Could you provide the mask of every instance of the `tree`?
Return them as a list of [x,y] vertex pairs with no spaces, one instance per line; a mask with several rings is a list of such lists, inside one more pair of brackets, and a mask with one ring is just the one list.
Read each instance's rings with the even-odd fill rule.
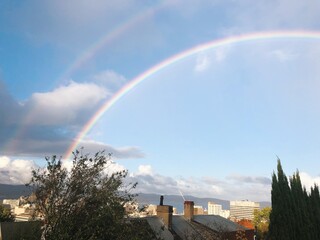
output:
[[273,172],[272,179],[272,187],[271,194],[272,206],[272,210],[270,214],[270,218],[269,233],[272,239],[290,240],[294,239],[295,233],[293,222],[295,221],[294,217],[292,213],[293,206],[291,196],[290,188],[287,177],[283,171],[281,164],[280,159],[278,159],[277,170],[277,175]]
[[256,209],[254,210],[254,214],[253,223],[256,228],[257,232],[257,235],[258,239],[264,239],[267,237],[270,219],[270,217],[271,207],[266,207],[262,209]]
[[0,206],[0,222],[13,222],[15,219],[13,215],[11,213],[10,209],[5,208],[1,203]]
[[36,197],[35,204],[37,214],[41,216],[44,221],[42,235],[42,239],[135,239],[133,235],[126,235],[126,232],[132,232],[131,225],[125,217],[124,204],[129,201],[132,201],[134,196],[130,192],[131,189],[136,187],[136,183],[124,184],[124,180],[127,175],[127,171],[123,171],[107,174],[105,170],[108,163],[110,163],[110,155],[103,152],[98,152],[92,158],[88,155],[82,155],[77,150],[74,154],[73,164],[70,171],[63,167],[61,159],[55,156],[46,158],[47,166],[45,169],[32,170],[32,179],[28,185],[32,188]]
[[272,189],[271,193],[272,201],[272,209],[270,215],[269,236],[271,240],[283,239],[298,240],[303,239],[307,240],[320,239],[320,230],[319,226],[320,222],[320,199],[318,186],[316,185],[311,189],[309,194],[304,186],[302,186],[300,176],[298,171],[291,176],[289,181],[284,173],[279,159],[278,158],[277,175],[273,172],[272,181]]
[[311,217],[311,225],[314,230],[315,228],[314,234],[315,238],[313,239],[320,239],[320,227],[319,229],[320,223],[320,199],[319,188],[315,183],[314,187],[311,188],[311,191],[309,201],[309,213]]
[[305,187],[302,187],[300,176],[298,171],[296,171],[290,179],[291,194],[292,196],[293,204],[294,208],[292,210],[295,219],[294,224],[294,228],[300,230],[296,231],[295,238],[296,239],[315,239],[313,235],[314,235],[314,233],[311,224],[311,219],[309,216],[308,194],[307,193]]

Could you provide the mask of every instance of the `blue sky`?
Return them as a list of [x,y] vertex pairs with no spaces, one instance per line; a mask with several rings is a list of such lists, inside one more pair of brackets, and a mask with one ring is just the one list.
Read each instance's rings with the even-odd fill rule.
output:
[[[277,155],[281,159],[286,173],[291,174],[299,168],[304,184],[308,187],[315,182],[319,183],[320,133],[319,88],[320,39],[290,39],[286,38],[254,41],[232,44],[200,52],[162,69],[145,80],[118,101],[99,120],[81,142],[86,152],[93,152],[103,149],[113,153],[115,163],[109,168],[129,170],[131,180],[138,181],[138,191],[165,194],[189,194],[202,197],[213,197],[232,200],[245,199],[258,200],[270,200],[271,173],[276,167]],[[0,182],[13,184],[24,183],[29,179],[31,168],[44,165],[44,156],[55,154],[63,155],[86,123],[104,103],[128,82],[153,66],[183,51],[208,42],[223,38],[258,32],[283,31],[319,31],[319,16],[320,4],[316,1],[241,1],[173,0],[148,2],[132,0],[56,1],[5,1],[0,2]]]

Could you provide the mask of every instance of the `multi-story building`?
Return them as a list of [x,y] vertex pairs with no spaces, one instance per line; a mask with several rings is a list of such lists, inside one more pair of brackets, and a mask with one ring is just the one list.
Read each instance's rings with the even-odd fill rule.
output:
[[2,203],[6,205],[10,205],[11,209],[14,209],[15,207],[20,205],[20,200],[18,199],[3,199]]
[[208,202],[208,214],[219,215],[220,215],[220,214],[222,210],[222,205],[216,204],[213,202]]
[[233,220],[243,220],[241,219],[253,220],[253,214],[255,209],[260,209],[260,205],[259,203],[246,200],[242,200],[240,201],[230,201],[230,218]]
[[230,217],[230,210],[224,210],[222,209],[221,213],[220,211],[220,216],[221,216],[227,219]]
[[213,215],[217,215],[221,216],[225,218],[229,218],[230,214],[230,212],[231,211],[227,210],[222,209],[222,205],[218,204],[216,204],[213,202],[208,202],[208,214]]
[[194,215],[203,215],[204,214],[204,210],[202,206],[196,205],[194,207]]

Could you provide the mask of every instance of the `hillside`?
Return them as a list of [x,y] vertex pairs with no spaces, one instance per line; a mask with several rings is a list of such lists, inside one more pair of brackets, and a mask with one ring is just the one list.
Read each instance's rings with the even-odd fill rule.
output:
[[5,199],[16,199],[20,197],[21,196],[25,196],[30,195],[31,192],[29,188],[24,185],[14,185],[0,184],[0,200]]
[[[230,202],[227,200],[223,200],[215,198],[200,198],[188,195],[184,196],[184,197],[186,201],[187,200],[194,201],[195,205],[199,205],[206,209],[208,208],[208,202],[211,201],[217,204],[218,204],[222,205],[222,209],[229,210],[230,208]],[[171,205],[177,208],[178,213],[182,213],[183,209],[183,205],[184,199],[179,195],[164,195],[164,204],[167,205]],[[137,199],[140,205],[151,204],[155,204],[155,205],[159,204],[160,199],[160,195],[158,194],[151,194],[139,193]],[[267,206],[271,206],[271,202],[260,202],[260,207],[262,208]]]
[[[16,199],[22,196],[30,195],[30,189],[23,185],[14,185],[0,184],[0,200],[5,199]],[[229,200],[223,200],[215,198],[200,198],[188,195],[184,196],[185,200],[194,201],[195,205],[199,205],[206,209],[208,208],[208,202],[211,201],[221,205],[223,209],[230,209]],[[138,193],[137,200],[140,206],[146,205],[147,204],[151,204],[158,205],[160,200],[160,194],[154,194]],[[179,195],[164,195],[164,204],[173,206],[177,208],[178,213],[182,213],[183,209],[183,205],[184,199]],[[271,202],[260,202],[261,208],[267,206],[271,206]]]

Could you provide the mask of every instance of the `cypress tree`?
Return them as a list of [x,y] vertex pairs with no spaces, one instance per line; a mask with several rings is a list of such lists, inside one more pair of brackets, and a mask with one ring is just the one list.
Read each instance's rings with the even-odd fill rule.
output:
[[270,216],[269,235],[269,239],[274,240],[299,240],[320,239],[320,199],[319,188],[316,184],[311,190],[309,195],[306,188],[302,185],[299,172],[294,173],[292,177],[289,178],[289,182],[282,169],[280,160],[278,158],[277,171],[276,175],[273,171],[272,180],[272,188],[271,192],[272,208]]
[[300,176],[298,170],[290,179],[291,194],[292,196],[293,203],[293,207],[292,211],[294,216],[294,219],[293,224],[295,231],[296,229],[294,238],[297,239],[303,239],[307,240],[310,239],[314,239],[311,225],[311,221],[309,213],[308,200],[308,195],[305,188],[302,187]]
[[319,188],[315,183],[314,187],[311,187],[311,190],[309,199],[310,205],[309,203],[310,208],[312,224],[313,229],[315,238],[313,239],[320,239],[320,201]]
[[284,173],[281,164],[280,159],[278,159],[277,170],[277,175],[273,172],[272,181],[272,189],[271,193],[272,203],[272,210],[270,216],[270,225],[269,232],[271,239],[275,240],[279,239],[284,240],[293,240],[295,235],[295,231],[293,223],[294,219],[292,212],[286,209],[292,209],[293,207],[288,179]]
[[278,205],[279,199],[279,195],[278,181],[275,173],[273,171],[272,178],[272,188],[271,193],[272,209],[270,215],[269,233],[269,237],[270,235],[271,239],[275,239],[280,235],[280,231],[279,226],[281,229],[281,224],[280,226],[278,222],[279,220],[281,221],[279,214],[278,215],[279,209]]
[[308,235],[310,239],[320,239],[318,238],[317,237],[317,231],[318,225],[315,225],[314,218],[314,213],[312,209],[311,196],[311,195],[307,193],[307,191],[305,187],[303,187],[304,197],[306,204],[306,211],[307,217],[306,215],[307,221],[306,223],[308,228],[307,230],[309,233],[309,235]]

